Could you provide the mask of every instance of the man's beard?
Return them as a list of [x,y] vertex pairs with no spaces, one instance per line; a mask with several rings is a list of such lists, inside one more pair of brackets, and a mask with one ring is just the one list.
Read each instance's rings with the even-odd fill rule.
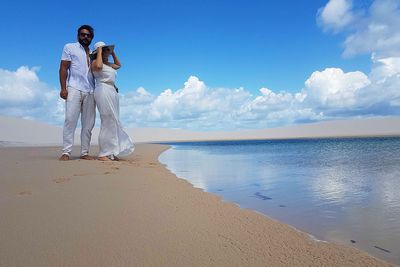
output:
[[81,45],[84,46],[89,46],[91,43],[91,41],[87,39],[83,38],[85,39],[80,39],[79,37],[79,40],[78,40]]

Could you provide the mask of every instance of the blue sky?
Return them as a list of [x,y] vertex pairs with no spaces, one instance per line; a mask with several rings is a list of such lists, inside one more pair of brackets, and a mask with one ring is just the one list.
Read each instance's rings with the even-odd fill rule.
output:
[[[6,82],[0,82],[0,86],[5,92],[0,100],[0,114],[41,120],[60,125],[62,121],[62,102],[54,98],[54,91],[59,90],[58,69],[62,48],[65,43],[76,41],[76,29],[82,24],[91,24],[95,29],[95,38],[92,44],[100,40],[115,44],[123,66],[118,75],[117,83],[121,90],[121,118],[126,125],[133,127],[166,127],[202,130],[217,129],[263,128],[315,121],[370,116],[386,116],[399,115],[396,90],[373,104],[373,94],[382,89],[382,81],[391,82],[383,87],[396,88],[399,51],[395,47],[400,44],[395,38],[399,33],[399,2],[394,0],[388,0],[238,1],[218,1],[182,0],[178,1],[67,1],[17,1],[4,3],[5,11],[0,19],[2,41],[0,75]],[[47,92],[49,101],[56,102],[53,115],[43,116],[43,106],[49,104],[35,98],[38,86]],[[25,111],[26,100],[18,99],[19,89],[11,89],[21,82],[34,97],[30,103],[38,113]],[[19,80],[17,70],[24,66],[22,73],[32,78],[35,84]],[[232,100],[228,107],[221,108],[225,96]]]
[[[111,5],[108,1],[99,1],[96,5],[106,7],[103,11],[92,9],[84,10],[85,2],[75,1],[68,1],[68,5],[59,1],[18,1],[7,4],[8,9],[2,17],[1,36],[10,36],[2,41],[4,46],[10,48],[1,51],[2,67],[8,69],[15,69],[22,65],[41,67],[39,75],[42,80],[58,87],[58,68],[61,51],[64,43],[76,41],[76,29],[82,24],[91,24],[95,29],[96,35],[93,43],[100,40],[115,43],[123,64],[118,80],[122,90],[133,89],[142,86],[153,92],[160,92],[167,88],[178,89],[190,75],[195,75],[215,87],[243,87],[254,92],[265,86],[278,90],[296,91],[302,87],[305,79],[315,70],[334,66],[343,68],[347,71],[358,70],[369,71],[369,55],[359,56],[348,59],[342,59],[341,37],[323,33],[316,23],[316,12],[327,1],[188,1],[154,1],[116,2]],[[93,2],[88,1],[86,6],[94,6]]]

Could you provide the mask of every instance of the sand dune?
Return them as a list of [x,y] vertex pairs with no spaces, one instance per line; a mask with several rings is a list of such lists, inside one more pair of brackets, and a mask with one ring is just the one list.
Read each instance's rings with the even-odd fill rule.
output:
[[[160,128],[138,128],[126,129],[135,142],[180,141],[213,140],[266,139],[293,138],[300,138],[341,136],[375,136],[400,135],[400,117],[392,117],[388,118],[375,118],[352,120],[331,121],[276,128],[256,130],[245,130],[230,132],[219,131],[199,132],[192,131]],[[0,123],[1,127],[0,140],[5,145],[60,145],[62,141],[62,128],[40,122],[11,117],[0,116]],[[95,128],[93,132],[92,144],[97,144],[99,128]],[[75,144],[79,144],[79,128],[76,133]]]

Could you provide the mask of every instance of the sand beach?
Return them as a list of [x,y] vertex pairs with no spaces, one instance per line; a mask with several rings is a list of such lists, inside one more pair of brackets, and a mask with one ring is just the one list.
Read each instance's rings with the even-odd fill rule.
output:
[[133,155],[119,162],[83,161],[75,153],[72,161],[58,162],[59,147],[1,147],[0,152],[1,159],[0,198],[0,266],[394,266],[354,248],[315,240],[308,235],[289,226],[252,211],[222,201],[218,197],[195,188],[189,183],[175,176],[159,163],[157,156],[169,146],[151,144],[138,144]]

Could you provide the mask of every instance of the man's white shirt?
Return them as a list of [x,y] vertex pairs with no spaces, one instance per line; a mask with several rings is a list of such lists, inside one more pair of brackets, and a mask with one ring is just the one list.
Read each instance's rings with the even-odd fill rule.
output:
[[91,93],[94,91],[94,80],[93,75],[88,64],[87,54],[83,46],[78,42],[74,43],[69,43],[65,45],[62,53],[61,60],[67,61],[71,61],[70,67],[68,71],[67,86],[68,86],[81,91]]

